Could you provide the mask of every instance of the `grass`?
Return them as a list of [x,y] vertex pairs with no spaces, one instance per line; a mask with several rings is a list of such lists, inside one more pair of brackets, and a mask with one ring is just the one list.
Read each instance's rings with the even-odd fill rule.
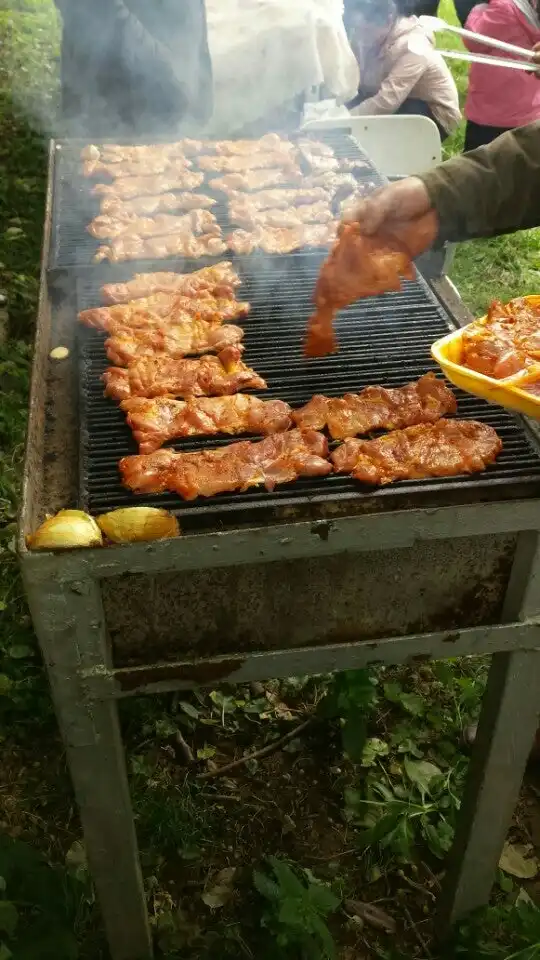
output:
[[[184,960],[324,957],[336,952],[341,958],[436,957],[428,948],[433,903],[455,821],[466,762],[457,745],[463,724],[476,716],[484,686],[485,662],[473,660],[294,681],[214,691],[181,699],[176,695],[127,703],[122,714],[150,916],[162,956]],[[52,128],[57,91],[58,24],[51,0],[0,0],[0,286],[9,300],[9,339],[0,345],[0,797],[0,960],[55,957],[99,960],[105,954],[71,790],[17,570],[14,541],[25,425],[31,341],[36,308],[45,183],[46,135]],[[505,239],[469,244],[457,250],[452,276],[472,310],[482,311],[490,299],[538,290],[538,235],[531,231]],[[540,953],[539,915],[517,883],[502,873],[492,908],[465,924],[447,956],[531,960]],[[252,759],[230,777],[198,783],[193,775],[261,746],[307,717],[314,719],[309,731],[263,761]],[[535,834],[530,792],[524,794],[509,840],[526,845]],[[466,65],[451,63],[463,99],[466,89]],[[446,147],[449,154],[460,151],[464,136],[461,128]],[[195,756],[193,768],[185,767],[185,741]],[[452,17],[451,3],[444,2],[440,14]]]

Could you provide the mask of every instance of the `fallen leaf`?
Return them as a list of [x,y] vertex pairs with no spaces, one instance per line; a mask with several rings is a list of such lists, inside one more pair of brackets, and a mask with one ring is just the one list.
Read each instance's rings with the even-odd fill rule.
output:
[[222,869],[216,876],[214,885],[208,890],[203,893],[201,897],[202,901],[212,910],[223,907],[231,898],[234,892],[233,883],[236,871],[236,867],[231,867]]
[[531,848],[525,845],[513,844],[507,842],[504,845],[499,864],[500,869],[512,876],[522,879],[531,879],[537,876],[539,868],[539,861],[534,857],[527,856]]

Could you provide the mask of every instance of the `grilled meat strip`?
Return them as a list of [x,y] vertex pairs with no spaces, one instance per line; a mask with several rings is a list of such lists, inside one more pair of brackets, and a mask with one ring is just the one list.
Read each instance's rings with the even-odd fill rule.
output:
[[[361,226],[357,223],[346,223],[341,226],[338,238],[328,258],[321,268],[314,295],[316,310],[309,322],[305,352],[307,356],[315,357],[334,352],[337,347],[333,327],[333,319],[337,310],[348,305],[361,298],[401,289],[401,278],[414,279],[413,252],[412,248],[423,228],[419,220],[414,226],[416,235],[408,246],[405,239],[399,241],[391,236],[366,236],[361,233]],[[427,217],[421,219],[427,221]]]
[[297,141],[297,144],[300,150],[309,152],[314,156],[333,158],[334,156],[334,152],[331,146],[320,141],[309,139],[311,138],[302,138]]
[[175,293],[193,297],[198,297],[205,292],[217,297],[227,296],[232,289],[240,284],[240,280],[230,261],[223,261],[219,263],[188,274],[180,274],[172,272],[163,272],[144,274],[136,274],[129,282],[107,284],[102,287],[102,295],[106,301],[113,304],[126,302],[159,293]]
[[329,195],[321,186],[305,189],[270,189],[248,194],[242,191],[231,191],[229,195],[230,209],[246,207],[251,213],[269,209],[290,209],[306,204],[312,204],[329,201]]
[[288,228],[268,227],[259,227],[250,232],[242,230],[236,230],[226,238],[229,249],[240,255],[249,254],[259,249],[268,254],[286,254],[304,247],[324,247],[329,245],[335,237],[336,223],[321,224],[307,224],[297,227]]
[[306,189],[318,188],[322,188],[328,193],[333,195],[340,191],[345,191],[352,192],[358,188],[358,183],[351,173],[344,173],[331,171],[322,173],[312,174],[302,179],[302,187]]
[[258,442],[243,441],[215,449],[182,454],[171,450],[160,450],[147,456],[132,456],[123,458],[119,464],[123,484],[136,493],[159,493],[167,490],[176,492],[187,501],[199,496],[209,497],[220,493],[246,490],[254,486],[264,485],[270,491],[277,485],[293,481],[302,476],[325,476],[333,470],[327,459],[328,447],[325,437],[318,432],[293,430],[289,432],[272,435]]
[[194,156],[201,152],[203,146],[203,142],[187,139],[175,142],[150,145],[125,145],[105,143],[99,146],[89,145],[81,151],[81,158],[86,165],[85,170],[86,175],[92,176],[101,163],[112,164],[120,164],[124,162],[132,162],[147,163],[151,166],[155,159],[174,157]]
[[298,166],[294,157],[290,154],[278,151],[272,152],[261,151],[248,155],[237,155],[229,156],[223,155],[209,156],[201,156],[198,162],[200,168],[206,171],[220,173],[246,173],[253,170],[262,169],[280,169],[286,172],[290,168],[297,171]]
[[129,260],[152,259],[165,259],[172,256],[181,256],[195,259],[205,256],[218,256],[226,252],[227,246],[217,233],[208,233],[198,236],[185,232],[181,232],[157,237],[121,237],[111,240],[109,245],[100,246],[93,259],[95,263],[107,260],[114,263]]
[[266,389],[266,383],[261,377],[239,360],[240,352],[237,347],[229,347],[217,357],[208,355],[198,359],[172,359],[165,357],[144,357],[138,360],[127,369],[112,367],[105,371],[102,378],[106,384],[105,395],[121,401],[137,396],[149,398],[161,396],[180,397],[231,395],[249,389]]
[[[242,173],[231,173],[209,180],[210,187],[226,194],[236,193],[240,191],[250,192],[264,189],[270,187],[280,187],[295,184],[300,184],[304,179],[300,169],[291,167],[286,170],[280,169],[267,169],[247,170]],[[310,183],[309,185],[320,186],[325,184]]]
[[168,441],[184,437],[223,434],[233,435],[245,433],[262,435],[284,432],[292,425],[291,408],[281,400],[264,401],[252,395],[236,394],[231,396],[217,397],[201,397],[185,401],[162,397],[152,399],[134,398],[123,401],[121,406],[142,454],[152,453]]
[[310,146],[304,145],[300,150],[301,156],[305,163],[307,163],[311,169],[311,173],[316,175],[319,174],[333,172],[338,172],[340,167],[340,162],[335,157],[322,155],[312,150]]
[[337,472],[351,474],[354,479],[370,485],[383,485],[398,480],[415,480],[433,477],[448,477],[461,474],[480,472],[495,460],[502,448],[502,442],[494,430],[488,425],[470,420],[441,420],[433,424],[422,424],[395,431],[374,440],[367,441],[348,439],[332,453],[331,458]]
[[335,218],[328,204],[324,202],[302,205],[297,208],[281,209],[269,209],[257,212],[250,209],[249,204],[229,204],[229,217],[232,222],[247,230],[258,228],[291,228],[300,227],[304,224],[321,224],[333,222]]
[[209,153],[213,152],[222,156],[251,156],[260,152],[271,153],[278,153],[287,157],[294,153],[295,149],[293,144],[274,133],[269,133],[257,140],[235,140],[207,141],[202,152]]
[[172,324],[165,327],[143,327],[135,328],[115,326],[114,334],[105,341],[105,348],[109,361],[117,366],[130,366],[141,357],[164,356],[174,359],[179,359],[185,356],[209,353],[220,353],[229,346],[237,345],[239,350],[243,349],[240,345],[245,332],[239,327],[232,325],[219,326],[191,317],[184,323]]
[[457,406],[455,396],[445,383],[430,372],[416,381],[399,388],[386,388],[379,386],[369,386],[358,394],[347,394],[341,398],[329,398],[317,395],[303,407],[293,412],[293,419],[299,428],[321,430],[327,427],[333,440],[342,440],[376,430],[396,430],[417,424],[434,422],[445,416],[456,412]]
[[115,334],[118,327],[160,327],[164,329],[180,322],[193,322],[193,319],[203,320],[216,326],[228,320],[249,314],[250,303],[237,301],[233,298],[218,298],[211,296],[208,291],[202,291],[199,297],[195,298],[173,293],[155,293],[148,297],[113,306],[88,309],[79,313],[79,320],[86,325]]
[[128,220],[119,219],[103,214],[95,218],[87,227],[88,232],[97,239],[132,238],[142,238],[186,232],[203,233],[212,233],[217,236],[219,232],[214,214],[208,210],[198,209],[192,209],[180,217],[162,213],[151,217],[143,217],[135,216]]
[[181,169],[175,172],[167,171],[165,174],[118,178],[111,184],[96,184],[92,190],[93,195],[128,199],[144,196],[153,196],[173,190],[195,190],[204,182],[204,174],[188,170]]
[[162,154],[151,159],[125,159],[121,161],[105,162],[101,160],[97,161],[86,161],[83,165],[83,174],[88,177],[98,174],[103,174],[114,179],[133,176],[144,176],[150,173],[155,175],[186,170],[192,167],[192,162],[185,157]]
[[101,215],[122,220],[130,221],[137,216],[149,216],[162,212],[172,212],[182,210],[205,209],[215,205],[217,201],[207,196],[190,192],[182,193],[167,193],[155,196],[137,197],[130,200],[124,200],[114,197],[105,197],[101,203]]

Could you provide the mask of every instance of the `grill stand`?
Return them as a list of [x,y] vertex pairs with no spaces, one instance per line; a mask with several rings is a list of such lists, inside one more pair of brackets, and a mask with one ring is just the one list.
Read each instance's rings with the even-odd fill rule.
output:
[[[101,907],[113,960],[151,960],[152,949],[117,708],[118,698],[205,685],[357,668],[376,663],[397,663],[466,655],[493,654],[458,830],[441,899],[439,931],[442,935],[462,914],[487,901],[536,728],[540,698],[540,512],[536,498],[395,511],[197,535],[160,543],[56,554],[27,552],[24,539],[48,512],[75,502],[77,485],[77,424],[73,401],[75,390],[68,366],[51,371],[47,353],[60,342],[73,349],[73,316],[57,317],[53,330],[46,271],[43,267],[31,395],[19,546],[23,575],[33,621],[45,660],[83,826],[88,856]],[[437,540],[449,544],[462,533],[471,538],[518,535],[502,617],[485,625],[435,630],[297,648],[116,667],[102,600],[109,581],[131,574],[179,573],[214,568],[239,570],[239,565],[285,563],[295,558],[355,557],[365,552],[407,548],[420,543],[427,549]],[[443,280],[432,285],[460,323],[469,320],[449,282]],[[49,180],[43,261],[47,264],[51,221],[51,184]]]
[[[125,696],[185,688],[226,679],[230,682],[361,667],[371,663],[396,663],[429,658],[494,652],[458,833],[441,901],[439,931],[446,932],[453,921],[488,900],[500,852],[510,822],[537,723],[540,698],[540,639],[538,585],[540,574],[538,511],[534,501],[504,505],[485,504],[459,510],[447,508],[341,521],[316,531],[311,524],[294,524],[296,536],[287,537],[288,528],[279,527],[280,539],[273,542],[271,529],[229,534],[222,550],[212,550],[212,536],[202,536],[196,554],[185,539],[156,545],[150,556],[131,548],[56,556],[27,554],[23,558],[24,576],[31,610],[46,663],[82,820],[89,859],[103,913],[113,960],[149,960],[152,954],[124,757],[120,738],[116,699]],[[290,651],[119,669],[113,669],[100,591],[100,578],[139,569],[196,569],[200,564],[231,565],[250,563],[262,553],[266,562],[312,553],[315,538],[326,555],[348,549],[369,550],[375,537],[382,547],[414,540],[451,538],[463,523],[473,536],[489,532],[521,531],[506,599],[506,612],[516,618],[504,625],[472,628],[450,633],[444,631]]]

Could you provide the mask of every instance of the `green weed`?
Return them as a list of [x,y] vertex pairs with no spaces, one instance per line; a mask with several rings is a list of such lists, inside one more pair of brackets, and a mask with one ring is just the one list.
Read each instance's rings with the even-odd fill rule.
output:
[[76,938],[84,935],[89,925],[93,906],[93,897],[87,873],[74,875],[57,867],[52,867],[29,845],[0,835],[0,960],[64,960],[76,960],[81,956]]
[[268,857],[270,872],[254,871],[253,879],[256,889],[266,902],[266,907],[261,920],[262,925],[273,934],[276,946],[288,956],[296,956],[304,960],[333,960],[336,956],[336,947],[325,920],[339,908],[340,901],[328,887],[318,882],[309,871],[298,871],[285,862],[275,857]]

